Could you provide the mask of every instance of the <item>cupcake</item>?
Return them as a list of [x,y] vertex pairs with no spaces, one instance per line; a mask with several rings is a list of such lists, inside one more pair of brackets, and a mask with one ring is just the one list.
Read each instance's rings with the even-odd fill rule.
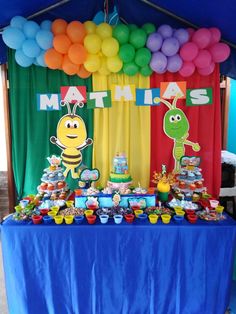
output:
[[48,181],[48,176],[45,172],[45,174],[43,174],[42,179],[46,181],[47,179]]
[[47,188],[48,184],[46,183],[41,183],[40,188],[42,190],[47,190]]
[[189,171],[188,174],[188,178],[186,178],[190,181],[191,181],[195,180],[195,176],[194,173]]
[[196,179],[201,179],[202,177],[202,175],[200,171],[195,171],[195,175]]
[[62,189],[65,185],[65,182],[63,181],[59,181],[57,185],[58,189]]
[[197,189],[198,188],[202,188],[203,186],[203,182],[201,181],[197,181],[196,184]]
[[57,175],[59,181],[64,180],[64,176],[63,173],[59,172]]
[[47,188],[49,191],[53,191],[54,189],[54,185],[51,183],[49,183]]
[[196,188],[196,184],[195,183],[191,183],[189,186],[190,190],[193,190],[193,192]]
[[185,170],[183,170],[180,172],[179,179],[183,180],[181,179],[186,179],[186,176],[187,174]]
[[181,189],[185,189],[186,187],[186,183],[184,181],[180,181],[179,184],[179,188]]
[[55,177],[54,174],[49,174],[48,179],[49,177],[49,181],[55,181]]

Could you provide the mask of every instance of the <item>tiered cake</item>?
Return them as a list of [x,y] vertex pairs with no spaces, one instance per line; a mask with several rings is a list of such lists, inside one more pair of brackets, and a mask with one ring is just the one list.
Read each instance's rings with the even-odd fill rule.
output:
[[46,193],[50,195],[55,194],[53,195],[64,194],[66,193],[63,193],[68,191],[67,183],[66,185],[64,174],[63,176],[63,170],[61,166],[60,167],[61,162],[61,158],[53,155],[52,157],[48,157],[47,160],[49,161],[50,165],[48,168],[44,169],[44,172],[41,178],[41,183],[38,187],[38,191],[41,193]]
[[127,158],[124,153],[117,153],[115,157],[113,159],[113,170],[110,174],[108,183],[108,187],[112,188],[114,190],[124,189],[129,187],[131,185],[132,181],[132,180],[131,176],[128,171],[128,167]]

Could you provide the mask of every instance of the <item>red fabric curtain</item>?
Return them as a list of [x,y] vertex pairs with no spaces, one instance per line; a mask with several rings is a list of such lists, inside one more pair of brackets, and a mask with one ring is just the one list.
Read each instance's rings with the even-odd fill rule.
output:
[[[185,104],[185,100],[177,100],[177,107],[183,110],[189,121],[190,127],[188,140],[199,143],[202,149],[198,152],[193,151],[191,146],[185,145],[185,155],[201,157],[201,166],[204,180],[204,184],[207,188],[209,193],[218,197],[221,181],[221,120],[220,97],[220,85],[219,66],[215,70],[210,76],[202,76],[197,73],[188,78],[184,78],[178,74],[173,74],[168,72],[162,75],[154,73],[151,78],[151,88],[160,88],[160,82],[166,82],[187,81],[187,88],[212,88],[213,100],[213,104],[200,106],[188,107]],[[153,106],[151,109],[151,158],[150,177],[152,180],[153,171],[160,171],[162,163],[167,166],[167,171],[174,169],[174,159],[172,153],[174,141],[166,135],[163,130],[163,119],[164,115],[168,109],[162,102],[159,106]]]

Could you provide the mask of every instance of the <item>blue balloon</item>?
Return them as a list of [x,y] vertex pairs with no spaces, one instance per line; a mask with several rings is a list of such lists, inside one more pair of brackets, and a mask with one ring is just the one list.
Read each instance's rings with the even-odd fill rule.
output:
[[47,51],[42,51],[40,55],[36,58],[36,60],[39,66],[46,67],[48,66],[45,64],[44,56],[46,52]]
[[16,50],[15,55],[15,59],[18,64],[23,67],[28,67],[32,65],[35,60],[34,59],[34,58],[27,57],[20,48],[19,50]]
[[180,45],[182,45],[187,42],[188,42],[189,38],[189,34],[187,30],[181,28],[176,30],[175,29],[173,36],[179,41]]
[[39,30],[36,35],[36,41],[40,48],[45,49],[43,50],[48,50],[48,49],[53,47],[53,36],[52,32],[51,32],[47,30]]
[[28,57],[33,58],[38,57],[41,52],[41,50],[35,39],[28,39],[26,40],[25,40],[22,46],[22,50],[24,54]]
[[8,27],[6,28],[5,28],[2,34],[2,37],[5,44],[9,47],[13,49],[20,49],[25,39],[25,35],[24,34],[20,29],[13,27]]
[[40,26],[42,30],[46,30],[51,31],[51,25],[53,23],[49,20],[45,20],[41,22]]
[[23,25],[27,22],[27,19],[21,16],[16,16],[12,18],[10,22],[10,25],[13,27],[20,28],[18,29],[23,29]]
[[24,24],[23,29],[24,33],[27,38],[35,38],[36,34],[40,29],[39,25],[36,22],[32,21],[28,21]]

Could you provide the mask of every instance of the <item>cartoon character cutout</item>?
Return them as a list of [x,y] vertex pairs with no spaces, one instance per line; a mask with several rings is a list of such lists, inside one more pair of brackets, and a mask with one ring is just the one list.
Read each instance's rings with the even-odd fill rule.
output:
[[62,151],[61,155],[62,163],[66,168],[63,174],[64,174],[65,178],[71,170],[71,176],[75,179],[79,177],[79,175],[76,171],[76,168],[78,168],[82,162],[82,155],[81,150],[82,150],[93,143],[93,141],[91,138],[87,138],[87,133],[85,124],[82,118],[76,114],[76,107],[83,107],[84,103],[76,103],[73,108],[72,113],[69,103],[65,102],[61,102],[61,106],[67,105],[68,113],[61,118],[58,123],[57,128],[57,137],[53,136],[50,137],[50,142],[58,146]]
[[200,145],[189,140],[188,141],[189,133],[189,122],[184,112],[180,109],[176,107],[177,99],[182,96],[178,93],[174,99],[172,104],[166,100],[160,98],[160,101],[166,105],[169,109],[165,114],[163,124],[163,128],[166,135],[174,141],[173,151],[173,155],[175,162],[174,172],[178,173],[180,170],[180,161],[181,157],[185,155],[185,145],[190,145],[195,152],[200,151]]

